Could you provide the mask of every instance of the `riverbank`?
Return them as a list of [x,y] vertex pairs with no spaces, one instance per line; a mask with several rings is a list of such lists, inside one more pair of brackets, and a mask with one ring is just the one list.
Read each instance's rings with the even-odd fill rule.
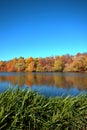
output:
[[19,89],[13,91],[11,90],[7,90],[6,92],[2,93],[0,93],[0,130],[10,129],[14,130],[16,129],[25,130],[23,129],[30,130],[66,130],[64,129],[71,130],[77,130],[75,129],[82,130],[86,130],[87,128],[87,95],[82,95],[75,97],[69,97],[69,96],[65,98],[60,97],[50,98],[46,98],[45,96],[39,95],[37,93],[30,91],[17,90]]

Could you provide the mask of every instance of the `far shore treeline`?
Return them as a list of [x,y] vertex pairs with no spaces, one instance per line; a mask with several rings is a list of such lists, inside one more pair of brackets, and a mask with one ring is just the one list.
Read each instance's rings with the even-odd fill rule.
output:
[[82,53],[84,54],[78,53],[77,54],[73,56],[68,54],[66,55],[52,57],[40,58],[42,57],[36,58],[30,57],[25,59],[24,57],[15,58],[11,60],[7,61],[0,61],[0,72],[87,72],[87,53]]

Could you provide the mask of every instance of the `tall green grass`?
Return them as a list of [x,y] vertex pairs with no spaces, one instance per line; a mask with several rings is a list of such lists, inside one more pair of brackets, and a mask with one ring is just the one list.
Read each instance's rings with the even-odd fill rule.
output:
[[39,94],[31,91],[27,91],[19,90],[18,89],[13,91],[11,90],[7,90],[6,92],[2,93],[0,93],[0,130],[87,130],[87,95],[79,96],[75,97],[71,97],[69,96],[65,98],[60,97],[50,98],[46,98],[45,96],[37,95]]

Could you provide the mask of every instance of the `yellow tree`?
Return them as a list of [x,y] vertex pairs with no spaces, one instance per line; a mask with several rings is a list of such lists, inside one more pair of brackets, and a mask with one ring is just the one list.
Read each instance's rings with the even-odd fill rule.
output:
[[61,59],[62,58],[55,60],[53,70],[56,71],[61,71],[59,72],[63,71],[64,65],[64,64]]
[[36,69],[36,65],[34,61],[33,61],[27,66],[26,71],[29,72],[34,72]]

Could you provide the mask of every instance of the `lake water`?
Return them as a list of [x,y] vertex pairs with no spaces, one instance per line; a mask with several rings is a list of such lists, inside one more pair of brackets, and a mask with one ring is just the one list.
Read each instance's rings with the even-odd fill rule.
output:
[[10,73],[4,72],[0,72],[0,91],[3,92],[7,90],[8,88],[9,87],[14,88],[19,87],[21,89],[31,89],[35,91],[37,91],[41,94],[45,95],[47,97],[53,96],[51,97],[58,96],[62,96],[66,97],[67,95],[76,96],[81,93],[87,93],[87,73],[63,73],[59,72],[53,73],[21,73],[23,72],[19,73],[15,72]]

